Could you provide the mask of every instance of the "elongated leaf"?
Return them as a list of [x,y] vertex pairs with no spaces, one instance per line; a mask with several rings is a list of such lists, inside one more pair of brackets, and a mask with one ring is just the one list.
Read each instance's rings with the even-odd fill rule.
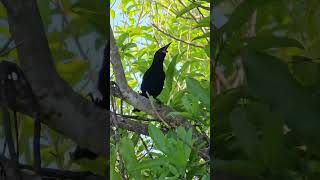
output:
[[198,22],[198,24],[193,28],[204,27],[210,27],[210,16],[206,16],[208,17],[205,17]]
[[307,86],[312,86],[316,85],[319,75],[319,64],[309,61],[301,61],[299,62],[294,62],[290,65],[290,69],[295,79],[297,79],[302,85]]
[[134,146],[132,142],[128,137],[123,137],[125,138],[122,138],[120,143],[119,150],[123,159],[125,166],[128,171],[128,173],[132,175],[133,177],[137,178],[141,178],[140,172],[138,171],[134,171],[135,167],[139,164],[136,157],[134,150]]
[[155,145],[159,150],[163,151],[163,153],[169,153],[166,146],[166,141],[165,137],[161,131],[160,129],[155,126],[151,124],[149,124],[148,129],[149,134],[153,141]]
[[236,137],[238,143],[241,148],[246,154],[250,159],[256,159],[258,155],[258,149],[259,143],[255,127],[249,122],[248,122],[246,113],[245,113],[244,109],[235,109],[230,115],[230,123]]
[[110,178],[116,180],[121,180],[121,178],[119,174],[120,173],[117,173],[115,169],[116,163],[116,155],[115,148],[113,144],[110,144],[110,169],[111,173],[110,174]]
[[282,119],[270,112],[267,112],[267,114],[261,114],[262,118],[266,117],[263,126],[263,132],[262,145],[264,150],[265,156],[265,163],[271,167],[279,169],[284,167],[284,165],[288,158],[286,158],[286,154],[284,152],[284,145],[283,124],[284,126]]
[[171,92],[173,81],[174,76],[176,68],[175,70],[175,66],[176,66],[178,59],[179,61],[179,57],[182,57],[178,54],[176,54],[172,59],[172,61],[170,63],[166,72],[166,87],[168,90],[168,92]]
[[205,49],[204,49],[206,53],[207,56],[210,57],[210,50],[211,52],[210,45],[208,43],[206,46],[205,44]]
[[162,166],[167,166],[169,162],[167,158],[163,157],[160,158],[154,159],[153,159],[142,161],[139,165],[134,168],[135,171],[147,169],[150,169]]
[[230,161],[221,160],[215,159],[217,160],[213,160],[213,165],[216,169],[227,173],[231,173],[244,176],[251,176],[256,177],[260,175],[264,170],[262,167],[255,163],[250,161],[244,160],[228,160]]
[[200,83],[196,80],[188,77],[186,80],[187,84],[187,88],[190,93],[194,96],[198,98],[198,100],[202,102],[206,107],[208,109],[210,109],[210,100],[209,91],[203,88]]
[[265,5],[265,3],[269,3],[273,1],[273,0],[266,1],[264,0],[244,0],[241,4],[237,6],[235,10],[233,12],[227,23],[222,26],[218,31],[218,32],[220,35],[221,36],[224,32],[226,33],[230,33],[237,29],[241,29],[239,28],[247,21],[254,11],[256,9]]
[[125,51],[132,48],[133,48],[138,46],[134,43],[128,43],[123,46],[122,47],[122,51]]
[[243,52],[243,59],[245,60],[245,64],[247,68],[248,82],[249,90],[255,97],[260,99],[270,105],[285,118],[285,120],[289,127],[291,129],[295,132],[302,142],[304,142],[313,148],[320,149],[320,142],[318,140],[320,136],[318,129],[320,126],[320,114],[317,107],[319,106],[316,98],[314,97],[296,81],[290,73],[287,65],[282,60],[264,53],[259,53],[253,50],[248,49]]
[[200,36],[193,38],[192,41],[193,41],[204,38],[210,37],[210,32],[208,32]]
[[83,0],[78,0],[72,7],[72,11],[78,14],[84,19],[92,25],[96,30],[98,32],[102,35],[105,36],[107,35],[107,29],[108,29],[106,25],[108,16],[107,13],[107,4],[105,1],[97,0],[89,0],[91,1]]
[[125,40],[129,37],[129,33],[125,33],[121,34],[118,38],[117,36],[117,45],[119,48],[123,48],[121,47],[124,46],[124,44]]
[[176,18],[180,17],[184,14],[189,12],[193,9],[199,6],[198,4],[194,3],[191,4],[180,11],[178,12]]
[[249,47],[252,48],[259,50],[267,49],[271,48],[288,47],[295,47],[303,49],[304,48],[302,44],[298,41],[297,40],[285,37],[276,37],[271,35],[269,36],[263,35],[265,36],[260,36],[253,38],[247,39]]
[[66,63],[59,62],[56,66],[57,70],[62,77],[69,83],[72,85],[79,81],[85,71],[88,67],[87,63],[85,61],[77,60],[73,60],[72,62]]

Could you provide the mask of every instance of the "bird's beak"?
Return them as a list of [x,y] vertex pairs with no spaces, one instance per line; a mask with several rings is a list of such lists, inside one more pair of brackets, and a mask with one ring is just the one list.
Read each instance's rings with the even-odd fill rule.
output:
[[171,43],[170,41],[170,43],[163,47],[163,53],[167,53],[168,51],[167,50]]

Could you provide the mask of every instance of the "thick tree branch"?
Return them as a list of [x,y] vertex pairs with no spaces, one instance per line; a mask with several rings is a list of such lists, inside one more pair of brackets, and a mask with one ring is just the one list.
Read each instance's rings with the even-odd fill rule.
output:
[[[23,41],[21,45],[17,47],[17,51],[21,66],[32,88],[34,94],[40,105],[41,121],[46,124],[51,128],[70,138],[83,147],[88,148],[94,152],[104,154],[108,148],[105,140],[107,132],[106,122],[108,121],[108,114],[95,106],[79,95],[75,93],[69,85],[63,80],[59,76],[54,68],[53,60],[48,46],[48,42],[44,31],[40,15],[35,0],[17,0],[12,2],[19,11],[17,14],[13,14],[7,9],[8,20],[11,34],[16,44]],[[34,111],[28,107],[25,109],[19,109],[23,112],[27,112],[30,114]]]

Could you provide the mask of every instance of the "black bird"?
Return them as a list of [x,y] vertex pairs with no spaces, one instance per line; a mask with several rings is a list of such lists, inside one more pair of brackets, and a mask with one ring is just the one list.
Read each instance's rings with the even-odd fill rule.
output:
[[91,93],[87,94],[90,96],[92,102],[99,107],[106,109],[109,107],[109,84],[109,52],[109,43],[105,44],[103,59],[101,67],[99,71],[98,81],[97,86],[97,90],[98,90],[97,94],[94,94],[98,97],[93,97],[95,96]]
[[[98,97],[93,97],[92,93],[87,94],[91,97],[91,101],[97,106],[104,109],[108,109],[109,107],[109,84],[110,86],[109,79],[109,59],[110,55],[109,48],[109,43],[107,43],[104,48],[103,60],[100,68],[97,86],[97,88],[99,92],[100,93]],[[95,153],[86,148],[82,148],[78,144],[75,151],[70,153],[71,157],[71,159],[76,160],[83,159],[85,158],[93,160],[97,158],[98,154]]]
[[[141,91],[143,91],[139,94],[147,98],[148,98],[147,93],[151,96],[158,101],[157,97],[161,92],[163,88],[165,79],[165,73],[163,69],[163,64],[167,51],[168,48],[171,43],[170,43],[165,46],[161,48],[155,53],[152,64],[148,70],[147,70],[143,76],[143,78],[141,86]],[[133,112],[138,112],[141,110],[135,109],[134,108]]]

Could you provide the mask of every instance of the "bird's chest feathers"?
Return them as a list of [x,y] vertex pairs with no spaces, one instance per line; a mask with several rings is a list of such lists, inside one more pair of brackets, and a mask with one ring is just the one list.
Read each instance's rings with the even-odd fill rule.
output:
[[152,79],[156,79],[159,78],[164,79],[165,77],[165,73],[163,69],[163,65],[162,64],[160,65],[156,65],[154,64],[147,70],[149,75],[150,73],[152,77]]

